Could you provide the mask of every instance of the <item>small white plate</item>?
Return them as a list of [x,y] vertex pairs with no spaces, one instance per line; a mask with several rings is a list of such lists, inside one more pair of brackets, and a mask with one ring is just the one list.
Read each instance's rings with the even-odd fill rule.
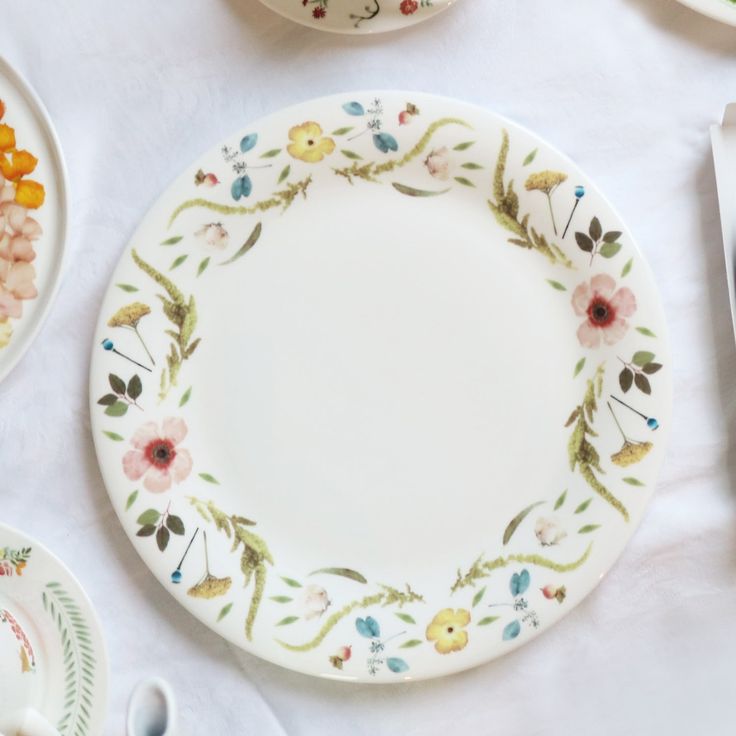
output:
[[303,25],[325,31],[348,34],[363,34],[387,32],[410,26],[425,20],[450,7],[457,0],[260,0],[263,4],[285,17]]
[[24,632],[26,636],[18,639],[17,665],[22,677],[34,679],[33,687],[26,690],[32,699],[26,706],[35,708],[64,736],[98,736],[102,734],[107,708],[108,662],[101,627],[90,602],[80,585],[63,563],[47,549],[23,533],[0,523],[0,627]]
[[620,553],[644,512],[664,452],[671,402],[670,363],[662,308],[648,268],[619,216],[586,176],[561,154],[529,132],[482,108],[421,93],[362,92],[308,102],[251,124],[191,165],[148,213],[119,264],[101,307],[90,375],[92,424],[101,469],[115,509],[141,556],[171,593],[211,627],[250,651],[287,667],[336,679],[390,682],[448,674],[499,656],[547,628],[592,590]]
[[683,4],[700,13],[727,24],[736,26],[736,3],[729,0],[678,0]]
[[67,177],[59,142],[44,106],[27,82],[0,55],[0,196],[0,382],[8,374],[21,358],[39,331],[53,301],[62,277],[67,239],[68,220]]

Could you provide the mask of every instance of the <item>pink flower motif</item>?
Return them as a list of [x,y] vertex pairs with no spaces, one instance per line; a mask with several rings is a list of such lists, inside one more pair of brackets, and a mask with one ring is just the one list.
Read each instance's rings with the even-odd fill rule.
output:
[[35,270],[31,264],[23,261],[14,262],[0,257],[0,320],[7,317],[18,318],[22,316],[22,300],[31,299],[37,297],[37,291],[33,282],[35,278]]
[[431,176],[440,180],[445,181],[449,179],[449,152],[447,147],[442,147],[431,152],[424,162]]
[[13,568],[9,561],[5,560],[0,561],[0,576],[7,576],[9,577],[13,575]]
[[161,428],[154,422],[148,422],[141,426],[130,440],[135,449],[128,451],[123,458],[123,470],[129,479],[136,481],[145,476],[144,487],[152,493],[161,493],[170,489],[173,482],[179,483],[186,479],[192,468],[191,454],[185,449],[176,447],[185,437],[188,431],[185,421],[179,418],[170,417],[163,420]]
[[626,319],[636,313],[637,305],[635,297],[631,290],[625,287],[616,290],[616,282],[610,275],[600,274],[593,277],[589,283],[583,282],[575,290],[572,297],[572,305],[576,315],[587,317],[578,329],[577,336],[583,347],[596,348],[600,346],[601,340],[608,345],[613,345],[624,337],[630,326]]

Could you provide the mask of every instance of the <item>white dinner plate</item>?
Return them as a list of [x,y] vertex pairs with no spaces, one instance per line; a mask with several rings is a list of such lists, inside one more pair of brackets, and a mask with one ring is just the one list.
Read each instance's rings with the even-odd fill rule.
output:
[[297,671],[347,680],[390,682],[443,675],[485,662],[522,644],[554,623],[591,591],[620,554],[654,489],[670,421],[671,373],[663,310],[649,270],[621,219],[586,176],[561,154],[529,132],[482,108],[421,93],[361,92],[307,102],[249,124],[188,167],[147,214],[117,267],[101,308],[91,364],[91,412],[98,458],[112,502],[140,556],[171,593],[206,624],[249,651]]
[[[18,670],[4,675],[3,688],[17,686],[19,681],[27,700],[23,705],[35,709],[64,736],[100,736],[103,732],[107,706],[108,669],[107,656],[100,624],[90,602],[78,582],[64,564],[47,549],[21,532],[0,523],[0,633],[4,646],[10,646],[19,655],[1,664]],[[0,710],[0,725],[7,716],[7,702]],[[1,703],[7,693],[0,692]]]
[[727,24],[736,26],[736,0],[678,0],[683,4],[707,16]]
[[31,88],[0,55],[0,382],[21,359],[38,332],[49,310],[61,280],[67,237],[67,193],[66,174],[59,142],[43,105]]
[[416,24],[433,16],[454,4],[457,0],[260,0],[263,4],[285,17],[296,22],[316,29],[339,33],[354,34],[377,33],[396,30]]

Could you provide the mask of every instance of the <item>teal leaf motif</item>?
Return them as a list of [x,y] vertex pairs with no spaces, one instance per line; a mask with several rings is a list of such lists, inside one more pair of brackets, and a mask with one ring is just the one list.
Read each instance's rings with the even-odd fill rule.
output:
[[347,103],[343,104],[343,110],[348,114],[354,116],[361,116],[365,114],[365,109],[358,101],[352,101]]
[[360,635],[366,638],[380,638],[380,626],[376,620],[373,617],[369,616],[364,619],[362,618],[357,618],[355,623],[356,629]]
[[386,661],[387,666],[391,672],[397,673],[401,673],[405,672],[409,670],[409,666],[403,659],[399,658],[390,657]]
[[521,573],[514,573],[511,578],[510,587],[511,594],[516,597],[524,594],[530,586],[531,578],[528,570],[524,569]]
[[521,631],[521,625],[519,621],[515,620],[507,625],[504,629],[502,636],[504,641],[509,641],[514,639],[518,637]]
[[245,136],[241,139],[240,144],[240,149],[243,154],[253,149],[257,143],[258,139],[258,133],[254,133]]

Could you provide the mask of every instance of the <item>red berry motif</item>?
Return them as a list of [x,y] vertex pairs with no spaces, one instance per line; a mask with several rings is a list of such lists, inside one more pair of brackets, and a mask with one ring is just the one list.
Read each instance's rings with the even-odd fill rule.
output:
[[402,14],[406,15],[410,15],[416,12],[419,6],[417,0],[402,0],[399,7]]

